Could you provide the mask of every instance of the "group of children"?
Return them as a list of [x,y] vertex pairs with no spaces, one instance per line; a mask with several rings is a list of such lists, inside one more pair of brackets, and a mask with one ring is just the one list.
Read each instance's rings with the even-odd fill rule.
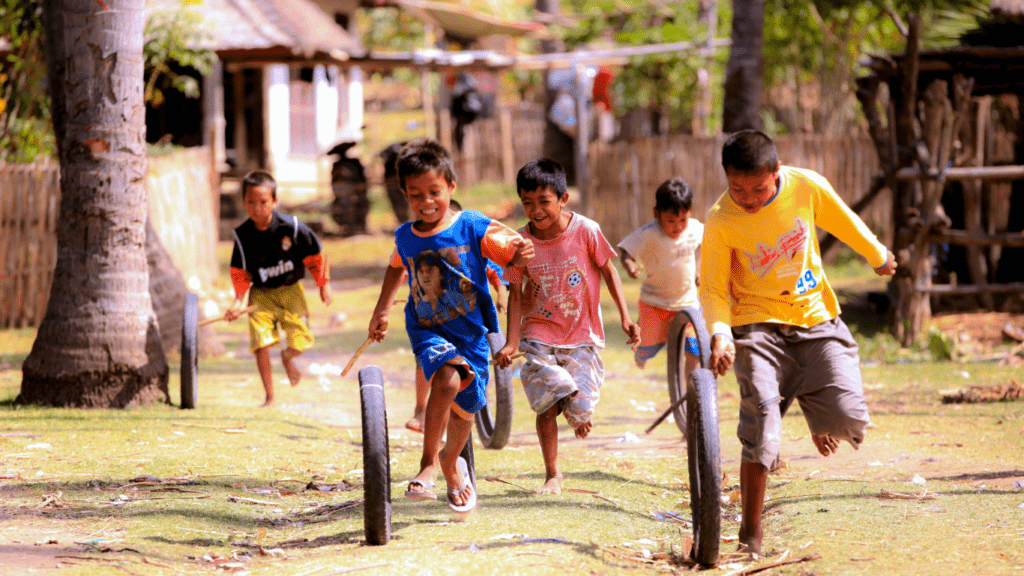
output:
[[[838,303],[823,273],[815,228],[829,231],[866,258],[880,275],[892,275],[896,266],[893,257],[818,173],[780,165],[774,143],[764,133],[748,130],[735,133],[723,145],[722,160],[729,186],[710,209],[705,224],[691,217],[693,192],[682,178],[667,181],[655,191],[654,219],[619,242],[619,260],[632,279],[646,272],[640,290],[639,325],[632,320],[613,258],[617,253],[593,220],[567,209],[566,173],[556,161],[538,158],[519,169],[516,186],[528,223],[516,230],[473,210],[462,210],[453,199],[457,183],[451,154],[434,140],[422,139],[404,145],[396,160],[398,179],[413,216],[395,232],[395,246],[368,329],[370,339],[381,341],[389,331],[388,315],[403,282],[409,286],[405,325],[417,362],[417,409],[407,426],[424,432],[420,472],[407,484],[406,497],[433,501],[437,474],[446,477],[448,505],[458,513],[476,506],[476,490],[460,452],[471,432],[473,414],[485,406],[490,362],[506,368],[517,354],[525,358],[519,376],[533,412],[546,473],[540,493],[559,494],[563,478],[558,466],[558,415],[563,415],[577,438],[587,438],[605,374],[600,353],[606,343],[600,303],[602,281],[618,309],[621,328],[640,368],[664,346],[673,317],[681,308],[702,306],[712,338],[710,368],[720,376],[734,364],[741,395],[739,437],[742,443],[740,546],[752,553],[761,553],[761,518],[767,474],[778,462],[782,416],[797,399],[821,455],[829,456],[843,439],[858,448],[868,424],[855,343],[840,317]],[[236,230],[231,275],[238,299],[225,316],[238,317],[246,292],[258,308],[250,316],[252,346],[270,405],[273,400],[269,348],[277,342],[275,321],[289,334],[282,360],[293,386],[301,375],[293,359],[311,344],[301,289],[294,288],[305,267],[313,274],[325,304],[332,302],[327,270],[316,235],[294,218],[275,212],[276,188],[268,174],[254,172],[243,184],[243,199],[250,219]],[[486,334],[499,332],[498,307],[487,285],[507,285],[507,341],[492,357]],[[692,325],[685,328],[686,373],[698,366],[699,353]]]

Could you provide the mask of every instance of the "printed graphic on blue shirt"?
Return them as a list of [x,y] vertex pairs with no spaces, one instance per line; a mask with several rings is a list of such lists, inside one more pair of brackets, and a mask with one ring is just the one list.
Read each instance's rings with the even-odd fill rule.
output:
[[415,258],[409,258],[408,267],[412,272],[410,282],[416,321],[425,327],[434,327],[474,311],[477,305],[477,291],[473,282],[460,271],[462,267],[462,255],[469,252],[469,246],[444,247],[439,250],[424,250],[418,253]]

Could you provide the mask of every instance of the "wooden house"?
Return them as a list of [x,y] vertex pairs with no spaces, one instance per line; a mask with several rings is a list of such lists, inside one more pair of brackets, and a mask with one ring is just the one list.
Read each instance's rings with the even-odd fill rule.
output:
[[200,16],[202,34],[195,42],[214,51],[219,59],[212,72],[201,79],[201,99],[193,100],[171,94],[164,105],[147,113],[148,138],[152,143],[162,139],[185,145],[205,144],[211,148],[216,172],[238,177],[253,169],[266,169],[279,181],[279,198],[286,204],[297,204],[319,197],[330,197],[330,159],[323,154],[340,139],[359,140],[363,121],[362,79],[359,70],[347,66],[350,57],[364,54],[361,43],[311,0],[147,0],[147,16],[165,11],[189,11]]

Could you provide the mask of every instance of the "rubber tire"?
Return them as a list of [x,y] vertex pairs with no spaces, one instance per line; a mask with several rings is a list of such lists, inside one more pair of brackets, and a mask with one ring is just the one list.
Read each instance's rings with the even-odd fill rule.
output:
[[474,487],[477,487],[476,475],[475,472],[475,462],[473,444],[473,436],[471,431],[470,434],[460,454],[466,461],[471,480]]
[[[493,449],[502,449],[507,443],[510,435],[512,422],[514,390],[512,370],[511,366],[503,369],[494,364],[493,371],[493,387],[495,398],[492,417],[490,402],[475,414],[476,427],[481,444],[486,448]],[[488,333],[487,338],[492,354],[500,350],[505,344],[505,337],[503,333]]]
[[713,372],[704,368],[698,368],[691,373],[688,384],[690,412],[688,420],[689,428],[687,439],[688,463],[691,498],[691,511],[693,519],[693,546],[691,557],[701,565],[710,567],[718,562],[721,530],[721,469],[717,396],[717,384]]
[[366,540],[369,545],[383,545],[389,542],[391,534],[391,516],[392,510],[390,461],[387,418],[383,386],[383,377],[379,367],[370,365],[360,369],[358,375],[360,389],[364,482],[364,531]]
[[186,292],[183,315],[181,353],[181,375],[180,379],[181,409],[194,409],[197,402],[198,372],[198,320],[199,310],[197,294]]
[[[685,346],[684,329],[690,318],[683,313],[677,313],[670,326],[667,347],[667,377],[670,405],[674,405],[687,394],[687,384],[685,380]],[[687,400],[683,400],[672,412],[673,420],[682,434],[687,437],[688,404]]]

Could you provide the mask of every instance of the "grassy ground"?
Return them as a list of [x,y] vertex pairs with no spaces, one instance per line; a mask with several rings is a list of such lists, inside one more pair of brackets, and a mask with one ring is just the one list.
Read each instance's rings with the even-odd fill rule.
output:
[[[641,371],[633,365],[610,303],[606,302],[606,381],[591,438],[578,442],[563,423],[560,455],[567,490],[558,496],[535,495],[544,477],[531,414],[518,390],[511,443],[499,451],[476,448],[481,505],[466,523],[453,522],[444,503],[421,503],[401,497],[408,479],[416,473],[423,438],[402,428],[413,406],[413,362],[397,308],[388,340],[370,347],[356,365],[378,364],[385,373],[394,489],[393,542],[383,547],[366,546],[363,538],[361,434],[356,378],[336,375],[365,338],[366,321],[376,299],[388,238],[370,236],[330,242],[326,249],[346,265],[334,271],[336,303],[327,311],[308,289],[316,347],[303,357],[307,374],[300,387],[290,388],[275,354],[279,405],[261,411],[262,394],[242,323],[215,325],[228,355],[200,361],[199,404],[195,410],[178,410],[179,365],[171,359],[171,404],[123,410],[46,409],[12,405],[20,385],[20,363],[30,351],[34,330],[0,330],[0,563],[4,574],[46,573],[59,565],[61,575],[234,573],[323,576],[361,570],[383,574],[610,574],[682,572],[690,568],[674,563],[690,526],[672,517],[689,519],[685,447],[674,424],[667,421],[648,436],[642,432],[667,405],[664,353]],[[724,497],[722,564],[711,574],[729,574],[817,554],[820,558],[771,569],[774,574],[1024,574],[1024,491],[1014,485],[1024,479],[1024,403],[944,405],[938,391],[959,386],[1021,380],[1021,370],[985,364],[929,362],[925,350],[901,351],[867,315],[849,319],[865,346],[864,380],[874,425],[863,448],[826,459],[817,456],[799,412],[787,415],[783,440],[784,467],[769,479],[766,559],[754,562],[734,554],[738,507],[737,387],[731,374],[719,380]],[[871,277],[836,270],[836,286],[856,312],[858,291],[876,288]],[[625,279],[630,302],[636,301],[638,283]]]

